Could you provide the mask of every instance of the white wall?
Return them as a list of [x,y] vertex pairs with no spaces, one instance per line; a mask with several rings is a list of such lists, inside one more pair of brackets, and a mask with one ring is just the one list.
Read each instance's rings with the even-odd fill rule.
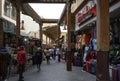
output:
[[25,30],[27,33],[31,31],[39,31],[39,24],[34,21],[33,20],[31,17],[23,14],[21,14],[21,21],[24,20],[24,26]]

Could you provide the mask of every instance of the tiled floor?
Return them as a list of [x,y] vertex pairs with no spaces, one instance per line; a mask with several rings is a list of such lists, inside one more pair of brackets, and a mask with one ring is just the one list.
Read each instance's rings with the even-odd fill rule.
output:
[[[27,81],[96,81],[96,76],[86,72],[82,71],[82,68],[80,67],[72,67],[72,71],[66,71],[66,67],[65,63],[59,63],[55,61],[51,61],[51,64],[46,64],[46,62],[43,62],[41,66],[41,71],[39,72],[38,73],[36,67],[33,67],[28,70],[24,73],[24,78],[25,76],[24,80]],[[16,74],[16,76],[9,78],[8,81],[18,81],[18,77]]]

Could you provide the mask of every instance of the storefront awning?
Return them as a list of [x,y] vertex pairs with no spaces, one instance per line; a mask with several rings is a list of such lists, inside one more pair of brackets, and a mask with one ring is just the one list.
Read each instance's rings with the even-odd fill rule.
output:
[[15,35],[17,34],[11,31],[4,31],[4,33],[13,34],[11,35]]
[[86,28],[87,26],[88,25],[93,22],[96,21],[96,17],[93,18],[81,25],[79,26],[81,27],[78,27],[74,30],[77,31],[82,30]]

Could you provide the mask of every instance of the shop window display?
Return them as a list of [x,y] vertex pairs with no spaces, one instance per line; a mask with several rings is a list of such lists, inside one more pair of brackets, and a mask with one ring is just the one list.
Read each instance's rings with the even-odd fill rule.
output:
[[110,28],[110,44],[109,59],[109,64],[110,64],[109,68],[110,66],[109,70],[110,74],[110,78],[112,81],[116,81],[120,80],[119,78],[118,80],[118,77],[120,74],[119,75],[120,71],[119,73],[120,68],[119,70],[120,66],[119,67],[120,63],[120,20],[118,19],[113,20],[112,18],[113,21],[111,21]]
[[110,46],[109,59],[110,65],[115,65],[120,64],[120,20],[119,19],[115,19],[115,20],[111,22],[110,29]]
[[115,44],[117,45],[120,44],[120,20],[119,19],[115,19],[115,20],[111,22],[110,30],[111,28],[110,32],[111,30],[111,34],[112,40],[111,39],[112,45]]
[[[90,73],[95,74],[96,74],[96,61],[97,63],[96,58],[96,50],[97,46],[96,43],[97,45],[96,36],[96,29],[95,24],[91,24],[90,27],[90,29],[83,30],[85,31],[81,33],[83,34],[78,35],[77,37],[76,46],[79,51],[78,50],[78,55],[80,52],[80,56],[79,54],[76,58],[77,63],[78,61],[78,56],[80,57],[79,61],[81,61],[82,65],[80,65],[84,68],[82,69]],[[83,60],[80,60],[81,59]]]

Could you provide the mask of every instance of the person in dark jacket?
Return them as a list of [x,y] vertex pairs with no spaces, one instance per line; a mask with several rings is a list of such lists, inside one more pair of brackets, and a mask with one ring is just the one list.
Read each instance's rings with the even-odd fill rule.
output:
[[35,54],[36,63],[38,71],[40,71],[40,68],[42,60],[43,53],[41,48],[38,48]]
[[11,56],[7,51],[5,48],[1,48],[0,51],[0,81],[5,81],[6,80],[8,75],[7,76],[8,70],[8,69],[10,66]]
[[23,80],[24,76],[23,78],[23,73],[25,70],[26,57],[26,53],[24,47],[25,46],[20,46],[20,49],[19,47],[17,55],[17,59],[19,66],[18,64],[19,72],[19,81],[25,81]]

